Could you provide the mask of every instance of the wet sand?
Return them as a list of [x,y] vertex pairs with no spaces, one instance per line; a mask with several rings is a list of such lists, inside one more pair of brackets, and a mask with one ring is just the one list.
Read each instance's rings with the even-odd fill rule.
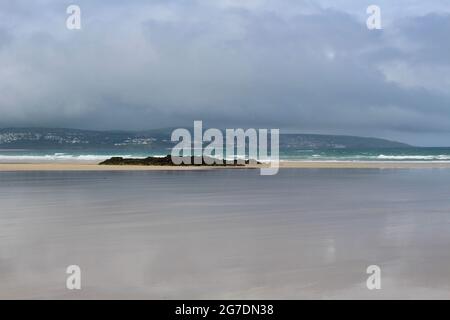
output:
[[[78,299],[134,298],[139,299],[331,299],[340,298],[395,299],[399,298],[448,299],[450,295],[450,169],[336,169],[283,169],[276,176],[262,177],[257,170],[167,171],[114,171],[73,172],[69,171],[0,172],[0,298],[45,299],[49,298]],[[82,290],[69,291],[65,288],[67,265],[79,265],[82,272]],[[374,264],[381,267],[381,290],[368,290],[366,268]]]

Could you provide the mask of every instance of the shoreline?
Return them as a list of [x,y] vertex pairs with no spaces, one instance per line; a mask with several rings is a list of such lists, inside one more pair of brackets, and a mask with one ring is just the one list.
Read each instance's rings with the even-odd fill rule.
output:
[[[259,169],[263,167],[267,167],[267,165],[248,165],[235,167],[231,166],[152,166],[130,165],[100,165],[95,162],[43,162],[37,163],[0,163],[0,172],[15,171],[185,171],[206,170],[229,169]],[[450,169],[450,162],[391,162],[359,161],[355,162],[345,161],[282,161],[279,166],[281,170],[284,169],[428,169],[443,168]]]

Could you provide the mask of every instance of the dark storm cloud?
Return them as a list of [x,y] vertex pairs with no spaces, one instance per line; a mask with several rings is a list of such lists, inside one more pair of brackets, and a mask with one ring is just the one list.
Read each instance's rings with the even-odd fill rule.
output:
[[387,11],[387,24],[383,30],[369,31],[365,24],[365,6],[344,0],[342,7],[332,3],[307,1],[236,1],[232,0],[210,1],[77,1],[82,10],[82,31],[70,31],[65,28],[66,8],[71,2],[42,0],[30,5],[27,1],[5,1],[0,4],[0,126],[64,126],[103,129],[136,129],[191,124],[193,120],[204,120],[208,126],[230,127],[243,126],[276,127],[300,131],[370,135],[398,138],[414,143],[441,144],[450,138],[450,78],[447,34],[450,28],[450,15],[442,10],[438,1],[425,7],[428,11],[389,10],[389,3],[381,3],[382,13]]

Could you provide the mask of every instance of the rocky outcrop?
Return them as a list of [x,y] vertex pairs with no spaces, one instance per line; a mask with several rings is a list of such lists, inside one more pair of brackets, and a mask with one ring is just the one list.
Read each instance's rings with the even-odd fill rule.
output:
[[[154,166],[177,166],[179,165],[174,164],[170,155],[163,157],[150,157],[139,159],[133,158],[113,157],[104,161],[99,164],[101,165],[131,165]],[[245,166],[239,163],[235,159],[233,163],[228,163],[224,160],[222,164],[206,164],[205,159],[209,159],[206,157],[202,157],[202,164],[195,164],[196,157],[192,156],[190,159],[190,164],[180,164],[179,166],[184,166],[190,165],[197,166]],[[247,159],[244,164],[248,164],[251,162]],[[259,162],[255,161],[253,162],[259,164]],[[212,158],[208,158],[212,161]]]

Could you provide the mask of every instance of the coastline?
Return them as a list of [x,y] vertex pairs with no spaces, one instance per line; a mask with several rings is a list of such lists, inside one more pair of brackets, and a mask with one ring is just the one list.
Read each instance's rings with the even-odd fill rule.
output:
[[[247,165],[239,167],[225,166],[152,166],[126,165],[100,165],[95,162],[38,162],[34,163],[0,163],[0,172],[15,171],[180,171],[203,170],[232,169],[258,169],[268,165]],[[445,168],[450,169],[450,162],[405,162],[359,161],[282,161],[280,164],[280,169],[372,169],[422,169]]]

